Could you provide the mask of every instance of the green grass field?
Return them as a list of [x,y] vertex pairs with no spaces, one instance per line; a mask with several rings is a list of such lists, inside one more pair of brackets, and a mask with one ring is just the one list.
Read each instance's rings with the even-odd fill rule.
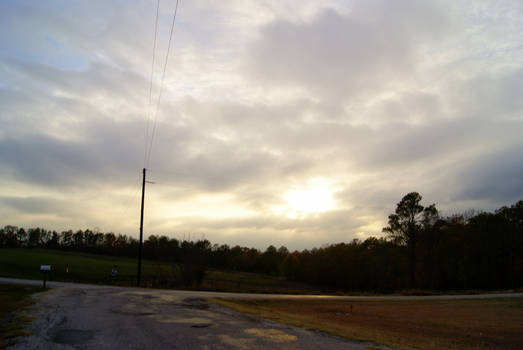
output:
[[[133,285],[136,283],[137,263],[134,259],[82,253],[52,250],[17,248],[2,248],[0,252],[0,276],[5,277],[32,279],[42,279],[42,274],[39,269],[41,265],[52,265],[52,270],[49,274],[49,280],[56,281],[77,282],[103,284]],[[174,276],[177,272],[178,266],[146,260],[142,262],[142,277],[143,285],[157,285]],[[118,266],[118,273],[115,279],[111,279],[111,270],[114,264]],[[68,272],[65,271],[68,264]]]
[[[48,280],[57,281],[102,284],[114,284],[126,286],[132,286],[136,284],[137,263],[136,259],[54,250],[19,248],[1,248],[0,253],[0,277],[8,277],[30,279],[42,279],[42,274],[39,269],[41,265],[52,265]],[[180,284],[180,267],[176,264],[145,260],[142,264],[142,286],[161,288],[190,288],[202,290],[244,292],[271,293],[321,293],[325,291],[300,283],[291,282],[279,277],[253,273],[208,269],[201,284],[190,286]],[[113,265],[118,265],[118,274],[116,279],[112,279],[110,275]],[[70,270],[65,272],[67,264]]]

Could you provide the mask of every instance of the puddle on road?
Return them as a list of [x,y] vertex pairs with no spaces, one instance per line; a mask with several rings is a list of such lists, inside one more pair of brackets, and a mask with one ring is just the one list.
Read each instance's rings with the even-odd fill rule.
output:
[[81,344],[93,339],[95,331],[90,330],[66,329],[56,332],[53,338],[53,342],[61,344],[70,345],[74,345]]
[[245,333],[271,341],[280,343],[281,342],[289,342],[296,341],[297,337],[293,335],[285,333],[283,331],[275,329],[269,329],[253,328],[244,330]]
[[211,323],[201,323],[199,324],[194,324],[190,326],[193,328],[206,328],[212,325]]

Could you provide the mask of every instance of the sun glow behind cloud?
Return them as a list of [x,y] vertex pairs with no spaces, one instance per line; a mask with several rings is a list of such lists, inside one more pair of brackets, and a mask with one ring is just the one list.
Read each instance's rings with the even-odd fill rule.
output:
[[335,191],[330,181],[323,179],[312,179],[307,182],[307,184],[301,186],[297,186],[287,191],[282,197],[285,203],[273,207],[275,212],[288,218],[297,219],[312,215],[320,214],[326,212],[337,209],[337,204],[333,196]]
[[[147,187],[145,233],[174,235],[182,231],[207,235],[213,242],[256,246],[281,245],[294,249],[378,235],[402,194],[415,190],[443,210],[451,213],[472,208],[490,210],[522,198],[522,131],[523,51],[522,47],[523,8],[515,1],[484,1],[473,4],[441,0],[304,1],[294,2],[184,2],[180,8],[159,111],[157,129],[148,175],[157,185]],[[85,2],[57,7],[55,2],[34,2],[28,12],[25,2],[0,2],[0,41],[4,50],[0,50],[0,194],[0,210],[4,215],[0,225],[37,226],[60,230],[93,227],[137,236],[145,121],[155,17],[154,3],[132,0],[124,2]],[[174,2],[162,2],[153,101],[157,95]]]

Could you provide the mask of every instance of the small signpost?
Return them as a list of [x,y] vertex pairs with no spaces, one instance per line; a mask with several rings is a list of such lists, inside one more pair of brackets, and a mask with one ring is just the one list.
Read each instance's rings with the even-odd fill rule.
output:
[[46,288],[46,284],[47,276],[48,273],[51,269],[51,265],[41,265],[40,268],[41,273],[42,271],[43,277],[43,286],[44,290]]

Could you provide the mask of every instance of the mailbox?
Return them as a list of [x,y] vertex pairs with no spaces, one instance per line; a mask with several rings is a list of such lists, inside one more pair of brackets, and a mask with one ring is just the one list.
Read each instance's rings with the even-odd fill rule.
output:
[[43,286],[44,290],[46,288],[46,284],[47,276],[48,273],[51,269],[51,265],[41,265],[40,268],[41,273],[42,271],[43,277]]

